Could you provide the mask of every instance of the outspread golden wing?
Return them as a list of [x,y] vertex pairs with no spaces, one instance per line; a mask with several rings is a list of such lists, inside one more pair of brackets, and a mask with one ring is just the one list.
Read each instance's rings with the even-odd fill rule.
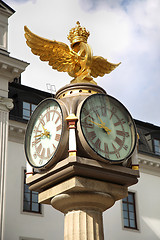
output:
[[52,68],[57,70],[61,72],[69,72],[73,71],[78,60],[78,57],[76,53],[71,50],[70,49],[66,44],[61,42],[49,40],[38,36],[33,33],[25,26],[24,28],[25,32],[25,36],[27,45],[31,48],[32,53],[39,56],[41,61],[48,61],[50,66],[52,66]]
[[120,63],[116,64],[111,63],[107,61],[107,60],[102,57],[98,56],[93,56],[92,59],[91,68],[90,66],[91,72],[91,76],[93,76],[95,78],[99,76],[103,77],[105,74],[109,74],[112,71],[118,66],[119,66]]

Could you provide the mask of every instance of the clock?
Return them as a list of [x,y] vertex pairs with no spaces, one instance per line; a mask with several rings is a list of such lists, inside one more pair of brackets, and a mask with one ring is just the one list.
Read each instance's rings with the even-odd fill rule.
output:
[[126,108],[119,101],[112,97],[108,95],[102,94],[93,94],[85,99],[79,108],[79,122],[78,127],[79,139],[81,139],[81,143],[83,148],[92,158],[97,159],[104,161],[108,161],[114,163],[119,163],[124,161],[130,158],[136,146],[137,136],[135,124],[130,114]]
[[31,117],[26,130],[25,141],[25,153],[28,161],[31,166],[35,168],[45,168],[56,162],[58,158],[62,155],[66,147],[67,139],[66,141],[67,135],[67,131],[65,131],[65,127],[66,128],[64,119],[65,115],[65,110],[63,105],[56,100],[52,98],[48,98],[41,102],[37,107],[33,113]]

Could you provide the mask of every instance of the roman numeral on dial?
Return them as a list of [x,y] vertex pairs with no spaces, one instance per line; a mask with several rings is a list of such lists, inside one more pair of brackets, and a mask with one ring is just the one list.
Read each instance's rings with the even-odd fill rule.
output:
[[104,143],[104,147],[105,157],[108,158],[109,158],[109,151],[108,144],[106,143]]
[[60,140],[61,135],[60,134],[56,134],[55,139],[56,141],[60,141]]
[[98,149],[100,149],[101,144],[101,140],[98,138],[95,143],[95,147]]
[[123,142],[120,138],[116,137],[115,140],[115,141],[121,148],[123,146]]
[[35,139],[32,143],[32,147],[37,145],[41,140],[42,139],[39,138]]
[[115,154],[117,158],[120,158],[120,154],[117,150],[113,143],[112,142],[113,149],[114,147]]
[[89,132],[87,132],[87,136],[89,140],[93,140],[96,136],[96,133],[93,131]]

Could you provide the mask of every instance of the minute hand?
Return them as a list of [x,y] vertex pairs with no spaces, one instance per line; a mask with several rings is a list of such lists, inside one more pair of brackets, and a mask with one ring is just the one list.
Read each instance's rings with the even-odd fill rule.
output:
[[111,129],[109,129],[109,128],[105,126],[105,124],[101,119],[99,115],[97,114],[98,117],[101,123],[103,128],[104,128],[104,130],[108,132],[108,135],[111,131]]
[[107,127],[106,127],[104,123],[103,124],[97,123],[91,120],[88,120],[101,128],[103,128],[109,135],[110,133],[111,130]]

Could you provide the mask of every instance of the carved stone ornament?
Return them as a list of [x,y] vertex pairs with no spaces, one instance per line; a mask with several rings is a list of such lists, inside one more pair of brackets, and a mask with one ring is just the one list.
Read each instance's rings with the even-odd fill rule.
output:
[[3,97],[0,97],[0,109],[5,110],[7,109],[8,111],[12,110],[14,106],[13,101],[12,99]]

